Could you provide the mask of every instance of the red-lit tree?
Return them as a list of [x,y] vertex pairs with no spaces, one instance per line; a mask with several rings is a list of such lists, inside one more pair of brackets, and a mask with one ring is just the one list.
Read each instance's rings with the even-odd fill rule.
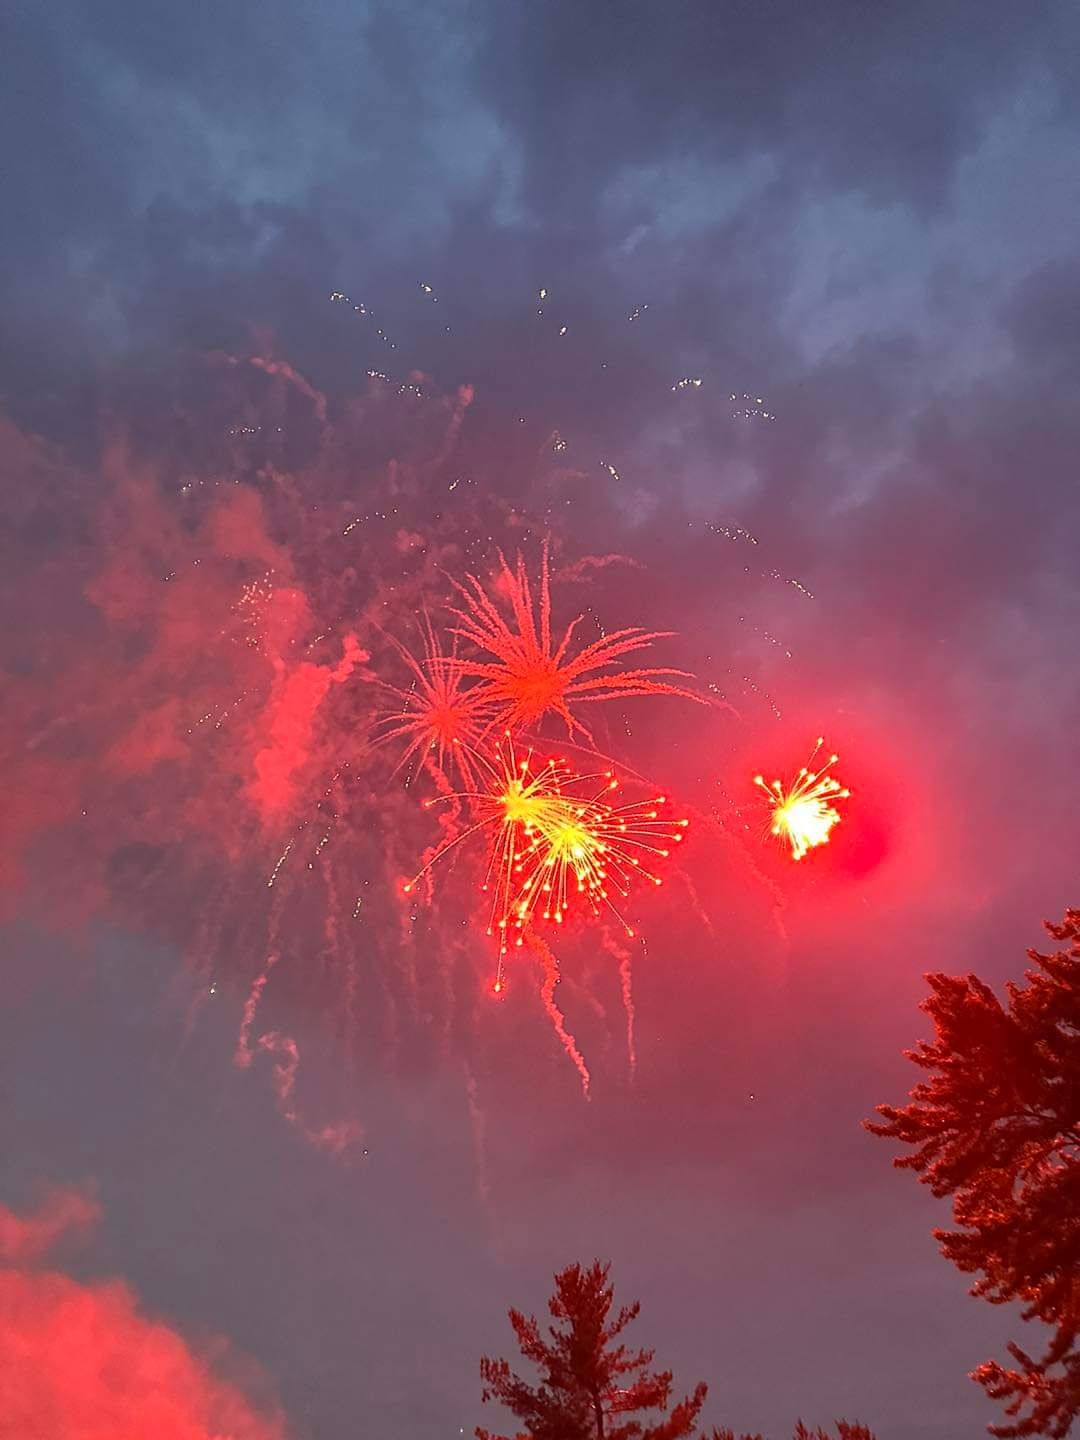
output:
[[979,1276],[971,1291],[995,1303],[1021,1301],[1025,1320],[1042,1320],[1054,1332],[1041,1359],[1032,1358],[1016,1344],[1009,1345],[1015,1368],[988,1361],[972,1374],[992,1398],[1003,1400],[1010,1422],[989,1427],[992,1434],[1003,1437],[1043,1435],[1063,1440],[1080,1410],[1080,913],[1070,908],[1061,925],[1046,924],[1051,935],[1066,947],[1050,955],[1027,952],[1037,968],[1026,971],[1026,984],[1009,983],[1007,1009],[978,977],[927,976],[932,992],[922,1006],[936,1024],[935,1041],[921,1043],[908,1056],[930,1076],[914,1086],[908,1106],[878,1106],[882,1121],[866,1123],[873,1133],[899,1140],[912,1149],[894,1163],[914,1170],[935,1195],[952,1197],[957,1230],[935,1230],[943,1253],[964,1272]]
[[[701,1382],[690,1395],[671,1407],[672,1372],[652,1372],[653,1350],[628,1350],[617,1338],[640,1311],[637,1302],[612,1314],[613,1289],[608,1282],[610,1266],[598,1261],[586,1269],[577,1264],[557,1274],[549,1310],[555,1322],[542,1337],[537,1320],[512,1309],[509,1314],[521,1353],[540,1372],[541,1384],[536,1388],[512,1372],[507,1361],[482,1357],[483,1401],[499,1401],[522,1423],[513,1440],[679,1440],[693,1436],[708,1387]],[[836,1440],[875,1440],[867,1428],[839,1421]],[[808,1430],[799,1422],[794,1440],[834,1440],[825,1430]],[[709,1440],[737,1440],[731,1430],[713,1430]],[[511,1440],[478,1427],[477,1440]],[[639,1418],[643,1412],[657,1412],[651,1424]],[[738,1440],[763,1440],[760,1436],[743,1435]]]
[[[586,1269],[576,1264],[555,1275],[555,1292],[548,1304],[554,1323],[543,1337],[536,1319],[512,1309],[509,1314],[521,1353],[539,1371],[541,1383],[535,1388],[514,1373],[506,1360],[481,1359],[484,1401],[499,1400],[521,1423],[517,1440],[680,1440],[693,1434],[708,1387],[700,1383],[692,1394],[671,1407],[672,1372],[651,1372],[652,1350],[630,1350],[617,1339],[640,1310],[637,1303],[612,1313],[613,1289],[608,1283],[609,1265],[596,1262]],[[509,1440],[478,1427],[477,1440]],[[641,1412],[657,1412],[654,1424],[635,1417]]]

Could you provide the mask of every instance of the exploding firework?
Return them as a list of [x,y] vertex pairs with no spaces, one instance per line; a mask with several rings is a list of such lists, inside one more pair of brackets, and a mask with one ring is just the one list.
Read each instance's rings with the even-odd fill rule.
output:
[[612,771],[589,774],[576,773],[563,759],[550,758],[534,767],[531,750],[519,758],[509,731],[490,757],[476,751],[476,761],[486,780],[484,788],[449,797],[467,802],[477,818],[437,850],[416,877],[405,886],[406,892],[452,849],[480,831],[491,835],[489,858],[482,889],[492,896],[486,932],[499,940],[500,967],[494,988],[502,989],[502,962],[512,935],[519,946],[529,926],[538,920],[562,925],[576,895],[594,916],[610,910],[630,937],[635,934],[616,906],[628,897],[635,879],[658,885],[662,880],[648,867],[669,855],[671,846],[680,842],[688,821],[668,819],[663,813],[666,796],[616,806],[610,801],[619,783]]
[[829,842],[831,829],[842,819],[833,802],[850,797],[850,792],[828,772],[839,757],[833,753],[819,769],[812,768],[824,737],[818,737],[808,765],[801,768],[792,782],[786,784],[778,779],[766,783],[761,775],[754,776],[754,781],[768,796],[771,813],[771,833],[789,846],[795,860],[801,859],[811,849]]
[[444,792],[448,789],[447,766],[452,760],[464,782],[471,785],[476,781],[472,760],[473,751],[492,712],[491,704],[477,687],[467,687],[457,659],[456,641],[446,655],[425,611],[421,628],[423,655],[419,660],[398,639],[390,639],[411,673],[411,685],[403,687],[379,680],[383,691],[393,702],[375,721],[376,744],[397,741],[407,742],[394,770],[395,775],[415,758],[418,766],[411,779],[425,767]]
[[673,682],[687,674],[668,668],[614,669],[624,656],[646,648],[671,632],[651,632],[638,627],[621,628],[571,654],[573,635],[581,616],[569,624],[557,646],[553,644],[548,550],[545,544],[541,562],[539,608],[535,602],[523,559],[519,553],[514,571],[499,552],[499,582],[508,595],[513,618],[509,623],[478,579],[470,574],[467,585],[458,585],[465,607],[452,611],[461,625],[456,632],[493,660],[453,662],[462,675],[479,680],[478,691],[494,708],[500,723],[516,728],[535,727],[549,711],[561,716],[571,737],[578,731],[592,741],[591,733],[573,712],[578,704],[644,695],[675,695],[705,703],[699,696]]

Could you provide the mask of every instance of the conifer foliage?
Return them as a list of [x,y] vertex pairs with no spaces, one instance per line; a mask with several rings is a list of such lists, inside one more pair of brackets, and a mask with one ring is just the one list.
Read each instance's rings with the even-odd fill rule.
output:
[[[640,1311],[638,1303],[613,1311],[613,1288],[608,1284],[609,1266],[598,1261],[585,1269],[576,1264],[557,1274],[549,1309],[555,1323],[542,1335],[537,1320],[512,1309],[509,1316],[522,1354],[540,1372],[541,1384],[535,1388],[514,1373],[506,1360],[481,1359],[484,1401],[499,1400],[522,1424],[516,1435],[534,1440],[679,1440],[692,1434],[708,1388],[700,1383],[692,1394],[671,1407],[672,1372],[651,1372],[652,1350],[630,1350],[617,1339]],[[477,1440],[510,1440],[478,1428]],[[639,1418],[642,1412],[657,1412],[652,1424]]]
[[[631,1350],[618,1338],[639,1312],[638,1303],[613,1311],[613,1289],[609,1282],[609,1265],[596,1261],[586,1269],[576,1264],[557,1274],[549,1309],[554,1322],[543,1336],[537,1320],[512,1309],[509,1314],[521,1354],[538,1370],[541,1383],[535,1387],[514,1373],[506,1360],[481,1359],[482,1401],[500,1401],[520,1423],[514,1440],[685,1440],[695,1436],[698,1417],[708,1389],[704,1383],[672,1406],[672,1373],[652,1371],[653,1350]],[[840,1421],[835,1440],[875,1440],[869,1429]],[[808,1431],[800,1422],[794,1440],[834,1440],[832,1435],[820,1429]],[[762,1436],[736,1436],[731,1430],[713,1430],[708,1440],[762,1440]],[[476,1440],[512,1440],[478,1427]]]
[[881,1122],[866,1122],[871,1131],[911,1147],[895,1164],[913,1169],[938,1197],[952,1196],[957,1229],[934,1231],[944,1254],[964,1272],[978,1276],[971,1292],[994,1303],[1021,1302],[1025,1319],[1043,1321],[1053,1332],[1042,1358],[1035,1359],[1014,1343],[1009,1346],[1015,1366],[986,1362],[973,1373],[991,1397],[1004,1401],[1009,1422],[989,1427],[999,1437],[1046,1436],[1063,1440],[1080,1410],[1080,912],[1070,908],[1061,925],[1047,924],[1048,932],[1065,947],[1048,956],[1032,950],[1025,984],[1008,983],[1006,1008],[978,977],[927,976],[932,993],[922,1006],[935,1022],[936,1036],[907,1054],[929,1076],[914,1087],[906,1107],[878,1106]]

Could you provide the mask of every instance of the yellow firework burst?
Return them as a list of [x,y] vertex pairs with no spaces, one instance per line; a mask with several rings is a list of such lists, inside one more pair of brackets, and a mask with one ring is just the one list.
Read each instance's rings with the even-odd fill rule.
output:
[[802,767],[792,781],[786,782],[776,779],[767,783],[761,774],[754,777],[754,782],[768,797],[771,814],[771,833],[789,846],[794,860],[800,860],[813,848],[828,843],[831,830],[842,818],[834,803],[849,798],[850,792],[829,772],[839,757],[834,752],[822,765],[815,767],[815,762],[824,741],[819,735],[807,766]]

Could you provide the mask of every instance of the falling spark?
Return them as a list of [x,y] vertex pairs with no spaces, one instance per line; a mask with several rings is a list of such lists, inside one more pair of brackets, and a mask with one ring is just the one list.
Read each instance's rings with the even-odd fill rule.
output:
[[775,420],[775,414],[764,409],[764,397],[756,397],[744,392],[741,396],[731,391],[729,399],[738,406],[732,413],[732,419],[771,421]]
[[[335,291],[330,294],[330,302],[351,305],[354,312],[361,319],[368,318],[374,321],[374,314],[364,303],[354,303],[348,295],[340,291]],[[381,340],[392,349],[396,348],[395,344],[381,327],[376,324],[376,332]]]
[[282,853],[276,863],[270,876],[267,881],[267,888],[273,888],[279,873],[293,847],[293,842],[289,841],[286,845]]
[[701,377],[683,377],[670,387],[673,393],[679,391],[690,388],[700,388],[703,382]]
[[754,776],[754,783],[768,795],[771,814],[771,833],[790,846],[794,860],[802,859],[810,849],[828,843],[831,830],[842,819],[833,802],[849,798],[850,792],[828,772],[839,757],[834,752],[819,769],[812,769],[819,750],[824,742],[823,737],[818,737],[808,765],[801,768],[793,782],[785,783],[777,779],[767,784],[761,775]]
[[631,322],[638,320],[649,307],[648,302],[638,306],[628,314],[627,319]]
[[759,545],[759,540],[750,532],[739,526],[729,526],[705,521],[705,529],[713,533],[735,542],[742,541],[755,545]]
[[621,476],[615,466],[601,459],[600,467],[607,471],[611,478],[617,481],[621,481]]
[[786,643],[766,629],[758,626],[748,621],[745,616],[739,616],[736,623],[749,624],[751,630],[762,637],[768,644],[781,651],[786,658],[793,658],[791,650],[787,648]]
[[801,582],[797,579],[785,575],[775,568],[767,571],[767,577],[791,586],[808,599],[814,599],[813,593]]

